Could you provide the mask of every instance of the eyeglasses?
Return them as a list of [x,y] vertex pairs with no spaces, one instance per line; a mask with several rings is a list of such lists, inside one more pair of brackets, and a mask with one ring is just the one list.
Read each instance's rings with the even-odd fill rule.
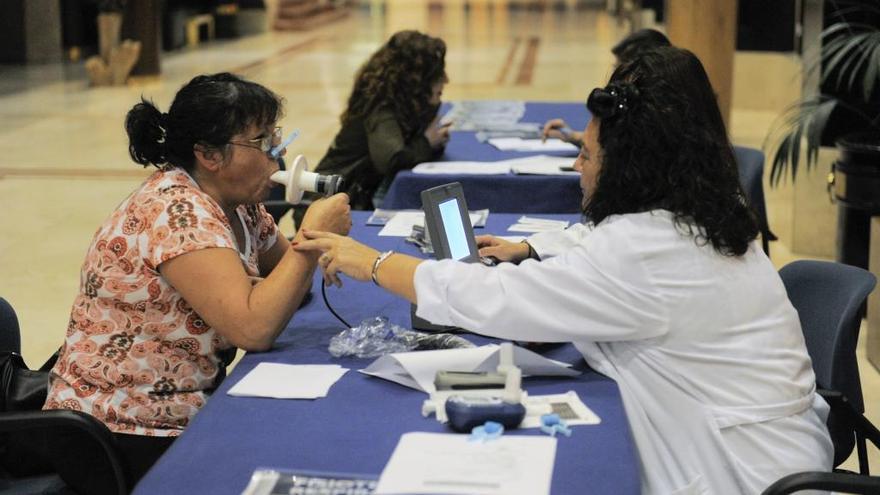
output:
[[277,157],[272,154],[273,149],[276,145],[281,143],[282,135],[282,127],[275,127],[272,133],[266,136],[248,140],[246,143],[229,141],[229,144],[253,148],[258,149],[270,156],[273,160]]

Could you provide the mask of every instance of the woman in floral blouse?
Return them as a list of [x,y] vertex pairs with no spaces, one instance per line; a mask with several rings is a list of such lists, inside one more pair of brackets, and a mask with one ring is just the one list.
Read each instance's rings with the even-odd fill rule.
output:
[[[217,385],[227,362],[222,358],[236,348],[252,351],[267,350],[285,327],[308,290],[318,255],[293,251],[261,204],[272,187],[269,177],[279,166],[269,152],[279,141],[280,129],[275,127],[282,112],[281,99],[262,86],[227,73],[196,77],[178,92],[167,114],[145,99],[130,110],[125,123],[130,141],[129,150],[134,162],[158,169],[117,207],[97,231],[82,264],[80,290],[74,302],[64,345],[52,373],[45,409],[69,409],[87,412],[106,424],[117,439],[133,485],[192,420]],[[302,222],[305,228],[347,234],[351,224],[347,195],[341,194],[313,203]]]

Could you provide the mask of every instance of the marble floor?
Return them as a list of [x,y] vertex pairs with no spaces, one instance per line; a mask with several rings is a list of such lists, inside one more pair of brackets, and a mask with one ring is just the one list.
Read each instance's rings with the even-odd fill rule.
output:
[[[60,345],[78,283],[79,267],[94,231],[107,214],[149,173],[129,160],[123,121],[126,112],[143,95],[166,110],[177,88],[198,73],[233,71],[270,87],[285,97],[287,110],[281,125],[302,130],[293,150],[316,164],[334,135],[357,67],[391,34],[402,29],[418,29],[447,40],[447,70],[450,80],[443,99],[517,99],[555,101],[582,101],[590,89],[606,81],[613,59],[609,48],[629,31],[629,27],[594,5],[605,2],[570,0],[554,2],[555,8],[527,8],[513,0],[455,0],[424,2],[417,0],[364,0],[343,20],[303,32],[270,32],[230,41],[217,40],[162,55],[162,76],[132,79],[125,87],[88,88],[82,62],[20,67],[0,65],[0,204],[4,213],[0,219],[0,294],[16,307],[22,326],[24,359],[36,367]],[[790,54],[742,53],[736,54],[730,131],[733,143],[760,148],[770,125],[782,109],[800,95],[800,59]],[[793,187],[767,188],[770,224],[781,240],[771,244],[771,258],[778,267],[798,258],[816,257],[792,250]],[[860,350],[862,381],[869,415],[880,425],[880,375],[863,357],[863,346]],[[291,222],[281,221],[286,230]]]

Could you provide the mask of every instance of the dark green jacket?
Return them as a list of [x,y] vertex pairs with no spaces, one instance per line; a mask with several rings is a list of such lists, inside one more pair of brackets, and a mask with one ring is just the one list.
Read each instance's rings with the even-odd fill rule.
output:
[[338,174],[344,176],[346,192],[350,195],[351,208],[361,210],[373,210],[372,197],[385,179],[391,180],[399,170],[410,169],[419,163],[433,160],[443,154],[443,148],[436,150],[431,148],[428,140],[424,136],[424,129],[417,131],[413,137],[407,139],[391,111],[380,107],[364,118],[355,119],[339,131],[326,154],[318,164],[315,171],[322,174]]

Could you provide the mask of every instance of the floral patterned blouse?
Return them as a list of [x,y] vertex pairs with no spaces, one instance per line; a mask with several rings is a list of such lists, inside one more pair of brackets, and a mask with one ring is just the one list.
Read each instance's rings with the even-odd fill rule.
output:
[[246,243],[237,250],[234,233],[221,207],[182,169],[167,166],[152,175],[118,207],[97,231],[82,267],[79,293],[74,302],[64,344],[50,377],[50,386],[44,409],[72,409],[89,413],[103,422],[114,432],[158,436],[177,436],[205,402],[223,364],[218,353],[232,346],[202,320],[175,289],[164,280],[157,268],[161,263],[185,253],[206,248],[236,248],[248,275],[259,276],[258,255],[271,247],[276,239],[276,226],[262,205],[237,207],[237,212],[246,234]]

